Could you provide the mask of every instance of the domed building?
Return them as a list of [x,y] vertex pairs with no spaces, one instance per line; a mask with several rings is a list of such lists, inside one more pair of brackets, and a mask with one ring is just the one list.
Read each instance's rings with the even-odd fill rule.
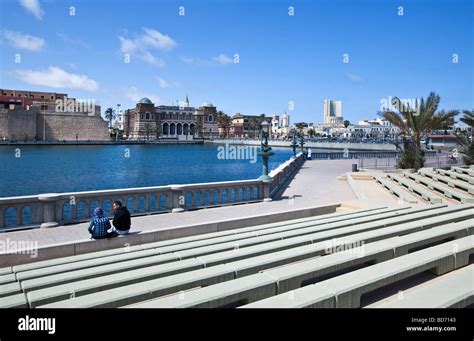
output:
[[124,116],[124,136],[130,139],[141,139],[150,140],[155,139],[159,136],[160,139],[181,140],[191,140],[195,138],[210,138],[218,136],[217,111],[215,106],[208,101],[204,101],[200,107],[191,107],[189,103],[188,95],[180,105],[174,106],[157,106],[147,97],[142,98],[136,105],[135,108],[126,110]]

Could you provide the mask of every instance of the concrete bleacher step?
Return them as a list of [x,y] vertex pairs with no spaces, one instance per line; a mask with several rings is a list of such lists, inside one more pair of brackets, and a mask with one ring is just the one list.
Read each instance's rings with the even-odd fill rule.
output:
[[[188,243],[195,248],[183,248],[183,243],[176,244],[176,248],[169,253],[136,258],[95,266],[89,264],[87,268],[80,268],[73,271],[66,266],[58,272],[48,272],[59,265],[16,273],[17,278],[21,281],[0,286],[0,296],[5,297],[27,291],[32,305],[52,302],[73,296],[77,298],[82,295],[142,281],[159,278],[167,279],[176,278],[184,281],[186,273],[198,272],[197,277],[202,279],[199,285],[208,285],[216,278],[204,278],[199,271],[208,271],[213,267],[224,263],[228,265],[232,263],[233,268],[230,272],[232,278],[254,273],[263,269],[325,254],[323,245],[317,243],[334,238],[352,239],[358,235],[365,242],[401,235],[444,224],[466,220],[474,217],[473,205],[461,205],[447,208],[443,205],[434,205],[426,208],[397,211],[395,215],[388,216],[383,210],[376,216],[361,217],[334,222],[328,219],[324,220],[325,224],[297,229],[286,231],[281,227],[260,231],[268,235],[247,238],[239,242],[235,249],[235,241],[197,247],[194,242]],[[159,282],[163,285],[160,294],[167,290],[171,293],[178,288],[174,284]],[[47,275],[29,277],[25,275],[32,271],[46,271]],[[190,284],[183,281],[179,290],[187,290]],[[289,254],[276,254],[285,249]],[[308,249],[295,249],[306,245]],[[169,261],[163,261],[165,256],[170,257]],[[67,266],[73,266],[78,262],[73,262]],[[138,250],[134,256],[141,255]],[[378,221],[377,217],[385,217]],[[257,256],[265,256],[257,260]]]
[[388,174],[388,177],[402,186],[408,189],[408,190],[417,194],[425,200],[426,200],[434,204],[437,203],[441,203],[443,199],[438,196],[427,190],[420,185],[407,179],[403,178],[403,177],[396,174]]
[[[350,212],[328,214],[312,217],[303,218],[291,220],[284,222],[273,223],[236,229],[210,233],[187,237],[139,245],[129,246],[125,246],[121,248],[95,252],[72,256],[19,265],[2,269],[2,273],[21,272],[59,265],[85,261],[93,259],[106,259],[106,257],[114,257],[115,261],[117,256],[124,254],[130,255],[134,252],[138,252],[147,250],[199,241],[251,232],[258,231],[284,226],[288,226],[292,225],[296,228],[299,226],[306,226],[301,224],[310,223],[316,221],[320,224],[339,221],[343,221],[352,218],[361,217],[374,215],[380,213],[388,213],[408,209],[408,207],[394,208],[396,209],[381,207],[379,208],[369,209]],[[128,258],[124,255],[122,259]]]
[[19,282],[11,282],[13,283],[9,283],[1,285],[0,286],[0,306],[1,308],[1,303],[3,298],[7,296],[8,296],[22,292],[21,287]]
[[16,294],[10,295],[6,297],[0,297],[0,308],[4,309],[9,308],[28,308],[29,306],[26,298],[24,293],[18,293]]
[[[233,279],[237,276],[244,276],[269,267],[283,264],[285,256],[290,261],[301,259],[301,251],[312,257],[319,254],[324,254],[328,246],[325,242],[311,245],[314,249],[310,251],[309,246],[303,251],[294,249],[280,255],[271,254],[236,262],[226,263],[224,268],[219,265],[149,281],[143,281],[130,285],[121,285],[117,288],[81,296],[80,295],[94,290],[94,284],[99,284],[102,280],[98,278],[90,281],[72,283],[61,287],[54,287],[28,293],[29,302],[35,306],[39,303],[59,301],[55,303],[45,305],[45,307],[116,307],[157,297],[199,286],[204,286]],[[375,233],[379,234],[379,238],[396,235],[403,234],[403,227],[399,227],[399,231],[395,231],[397,227],[393,226],[386,229],[392,229],[382,237],[380,231],[372,231],[372,236],[365,234],[367,239],[377,239]],[[459,223],[456,231],[451,233],[467,233],[469,227],[474,225],[473,220]],[[420,230],[417,226],[421,222],[412,222],[411,231]],[[70,292],[75,292],[75,298],[71,300],[65,300]],[[216,280],[216,275],[213,270],[217,266],[225,273],[219,272]],[[448,226],[444,228],[443,234],[449,232]],[[393,253],[393,246],[388,249]],[[119,280],[117,275],[115,280]]]
[[414,204],[418,202],[418,201],[398,186],[395,182],[388,180],[388,179],[378,175],[374,175],[374,180],[380,184],[385,188],[391,193],[395,195],[401,200],[408,203],[412,203]]
[[469,257],[474,251],[474,235],[431,247],[348,273],[314,284],[310,285],[246,305],[245,308],[267,308],[271,307],[290,308],[311,308],[324,307],[347,308],[360,308],[360,300],[362,295],[409,277],[427,271],[432,271],[438,276],[467,265],[469,261]]
[[[331,273],[342,268],[348,268],[369,262],[381,262],[405,254],[406,250],[424,243],[429,244],[435,235],[438,239],[450,238],[452,235],[445,230],[439,229],[435,231],[425,231],[411,235],[392,239],[388,242],[383,241],[367,244],[363,250],[350,249],[326,256],[290,264],[274,269],[265,270],[258,274],[237,279],[226,283],[222,283],[199,289],[184,295],[173,295],[128,306],[132,308],[213,308],[252,302],[300,287],[302,283],[315,277]],[[465,229],[466,225],[464,226],[457,226],[458,231]],[[273,292],[270,290],[273,282]],[[473,227],[472,221],[469,226]]]
[[453,180],[451,177],[447,177],[436,173],[431,170],[433,169],[419,169],[418,172],[419,174],[432,179],[435,181],[438,181],[446,184],[451,187],[460,189],[469,193],[470,194],[474,194],[474,186],[473,186],[469,184],[464,181]]
[[[292,238],[240,249],[205,255],[190,259],[195,261],[187,264],[188,268],[184,267],[181,262],[170,263],[159,266],[154,266],[128,271],[125,264],[117,264],[116,269],[123,269],[117,273],[103,277],[107,267],[87,269],[23,281],[22,286],[23,290],[28,292],[28,296],[31,304],[36,305],[41,302],[67,298],[72,291],[78,296],[98,291],[102,288],[110,288],[165,276],[182,271],[188,271],[199,266],[207,267],[239,260],[244,260],[241,267],[234,269],[237,277],[263,269],[268,264],[262,263],[252,266],[252,257],[268,254],[267,259],[274,261],[273,265],[310,257],[317,255],[324,254],[327,247],[326,243],[316,243],[336,236],[345,235],[344,240],[348,240],[359,237],[366,242],[408,233],[441,224],[473,216],[472,214],[466,216],[458,213],[438,217],[434,220],[429,218],[412,222],[402,226],[394,226],[386,228],[379,228],[372,232],[347,235],[347,231],[354,230],[354,226],[341,230],[335,230],[336,235],[330,231],[325,231],[312,235],[313,245],[309,239]],[[292,256],[287,255],[280,261],[275,255],[276,251],[287,250]],[[305,244],[307,247],[297,247]],[[92,278],[88,280],[84,278]]]
[[[149,249],[121,255],[105,257],[98,259],[91,259],[29,270],[16,273],[17,279],[21,281],[76,270],[94,267],[103,274],[123,271],[123,269],[108,267],[111,262],[117,263],[121,262],[132,261],[138,258],[153,257],[149,262],[145,261],[146,266],[155,260],[155,264],[169,262],[205,254],[234,249],[302,235],[325,230],[330,230],[347,226],[351,226],[364,221],[382,221],[388,224],[398,223],[399,219],[406,221],[415,220],[430,214],[424,209],[411,209],[384,213],[374,216],[369,216],[334,222],[316,222],[293,225],[264,230],[254,234],[238,234],[205,240],[199,240],[195,242],[182,243],[155,249]],[[465,208],[450,208],[444,212],[442,207],[434,207],[435,212],[438,208],[440,213],[461,211]],[[140,266],[134,262],[132,266]],[[310,239],[303,242],[309,243]],[[392,218],[392,220],[381,220],[386,219]]]
[[451,272],[427,282],[412,290],[405,291],[400,295],[395,298],[382,302],[373,304],[367,308],[464,308],[474,304],[474,264],[472,264]]
[[468,175],[472,177],[474,177],[474,169],[470,167],[468,168],[454,166],[450,168],[452,169],[451,170],[459,173]]
[[414,173],[404,172],[404,176],[424,185],[428,187],[429,189],[440,192],[449,198],[458,200],[462,203],[474,203],[474,196],[464,193],[460,190],[456,190],[446,185],[441,184],[438,182],[423,176]]
[[453,171],[450,171],[442,169],[436,169],[436,172],[439,174],[450,177],[457,180],[461,180],[466,182],[472,185],[474,185],[474,177],[462,173],[458,173]]
[[[191,259],[189,263],[185,261],[137,270],[124,272],[106,277],[99,277],[44,289],[29,291],[28,296],[31,306],[35,306],[68,298],[73,291],[76,297],[103,290],[167,276],[173,273],[192,271],[200,261],[208,267],[225,263],[229,267],[231,267],[236,277],[240,277],[252,274],[265,269],[325,254],[333,241],[324,241],[317,243],[253,257],[250,253],[245,254],[248,258],[235,255],[235,252],[226,252],[221,255],[212,255],[213,259],[208,256]],[[362,242],[370,242],[404,234],[408,231],[419,230],[416,226],[407,227],[401,226],[393,226],[373,231],[352,235],[344,239],[342,245],[350,245]],[[459,238],[469,234],[470,226],[474,226],[474,219],[455,224],[455,226],[444,225],[441,234],[433,232],[432,237],[433,241],[442,237]],[[167,277],[170,286],[174,285],[173,277]],[[240,258],[244,260],[234,261]],[[41,279],[37,279],[42,285]]]

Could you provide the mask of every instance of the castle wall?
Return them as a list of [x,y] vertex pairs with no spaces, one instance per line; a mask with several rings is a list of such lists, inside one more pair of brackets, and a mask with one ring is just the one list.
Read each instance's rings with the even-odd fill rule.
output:
[[0,139],[13,140],[21,140],[25,139],[32,140],[36,137],[36,109],[29,110],[19,109],[10,110],[4,109],[0,109]]
[[94,115],[90,116],[86,113],[54,113],[38,114],[37,119],[38,135],[39,139],[43,140],[43,133],[45,133],[46,140],[64,140],[75,141],[77,136],[77,141],[98,140],[106,141],[110,139],[108,128],[108,123],[103,120],[99,115]]

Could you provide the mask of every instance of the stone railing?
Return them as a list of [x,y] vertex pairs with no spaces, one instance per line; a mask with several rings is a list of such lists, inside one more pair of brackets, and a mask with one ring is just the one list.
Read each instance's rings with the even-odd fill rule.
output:
[[254,202],[269,201],[277,190],[286,184],[287,179],[299,168],[304,161],[301,153],[295,158],[289,160],[270,173],[272,181],[248,180],[202,183],[122,189],[64,193],[53,193],[29,196],[0,198],[0,231],[22,228],[50,227],[87,221],[91,216],[96,207],[102,207],[107,216],[112,216],[112,202],[119,199],[134,216],[159,213],[173,212]]
[[269,197],[274,198],[280,190],[285,187],[294,174],[300,169],[305,160],[304,156],[301,152],[296,155],[296,158],[293,157],[285,162],[275,169],[270,172],[269,175],[272,179],[269,190]]

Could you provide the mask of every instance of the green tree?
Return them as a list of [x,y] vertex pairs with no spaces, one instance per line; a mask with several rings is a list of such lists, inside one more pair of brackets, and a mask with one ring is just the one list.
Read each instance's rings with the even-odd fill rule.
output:
[[161,130],[160,127],[157,127],[155,130],[155,134],[157,139],[159,138],[161,134]]
[[203,131],[203,123],[200,121],[199,120],[196,124],[196,127],[197,137],[202,137]]
[[109,129],[113,128],[112,127],[112,120],[115,119],[116,115],[114,109],[110,107],[106,109],[104,113],[104,117],[109,123]]
[[302,123],[296,123],[295,125],[297,129],[301,132],[303,129],[305,124],[301,122]]
[[223,112],[222,111],[218,111],[217,114],[217,120],[219,128],[220,128],[224,131],[223,132],[224,137],[227,137],[232,122],[232,118]]
[[454,123],[453,119],[459,111],[453,110],[447,112],[441,111],[437,112],[440,100],[440,96],[431,91],[426,100],[423,98],[413,107],[401,102],[398,98],[394,98],[397,107],[397,111],[390,111],[386,110],[379,114],[386,120],[399,129],[398,135],[402,137],[404,149],[399,162],[399,167],[404,169],[409,168],[413,168],[416,170],[424,166],[425,159],[420,140],[427,134],[434,130],[442,129]]
[[346,129],[351,123],[349,122],[351,121],[346,120],[345,119],[343,123]]
[[461,134],[457,134],[458,140],[461,145],[461,149],[460,152],[463,156],[464,163],[468,165],[474,165],[474,140],[473,136],[474,126],[474,110],[468,111],[470,110],[463,110],[463,116],[460,120],[468,126],[471,130],[470,135],[459,133]]
[[259,126],[259,119],[256,117],[251,117],[249,121],[249,128],[253,128],[254,133],[253,136],[255,139],[257,136],[257,130]]

